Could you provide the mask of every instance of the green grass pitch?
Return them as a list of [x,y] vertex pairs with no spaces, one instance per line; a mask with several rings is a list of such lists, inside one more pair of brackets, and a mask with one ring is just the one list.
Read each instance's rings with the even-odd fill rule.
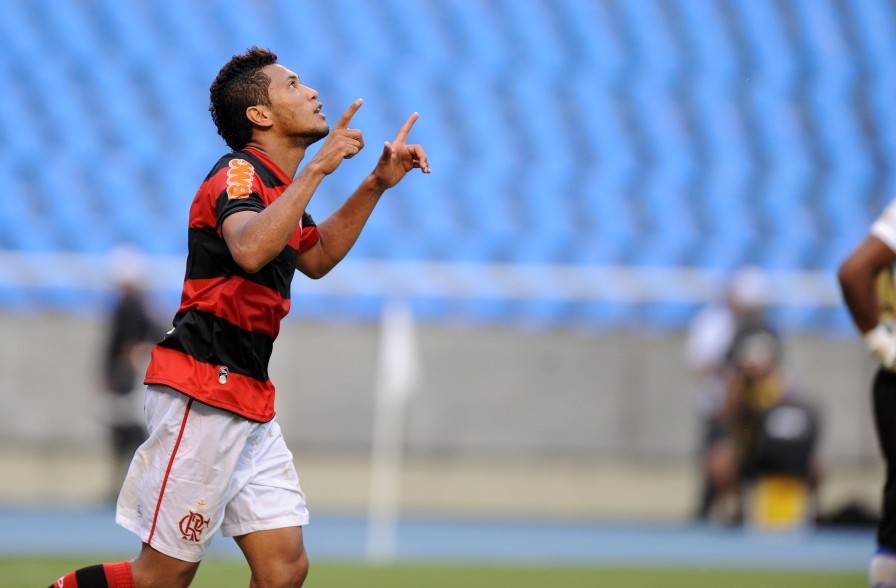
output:
[[[683,568],[665,569],[651,566],[643,569],[606,567],[542,567],[538,566],[415,564],[373,566],[355,563],[313,562],[305,588],[529,588],[555,587],[560,588],[721,588],[829,588],[862,587],[868,584],[863,573],[847,573],[708,569],[704,570]],[[46,587],[60,575],[77,568],[97,563],[102,559],[32,557],[28,558],[0,558],[0,588]],[[249,572],[244,562],[228,560],[210,560],[202,564],[193,583],[194,588],[243,588],[248,586]]]

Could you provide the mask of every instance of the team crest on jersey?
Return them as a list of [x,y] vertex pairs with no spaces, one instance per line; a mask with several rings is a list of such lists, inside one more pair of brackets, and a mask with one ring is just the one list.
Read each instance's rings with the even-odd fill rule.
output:
[[254,167],[247,161],[243,159],[232,159],[229,163],[229,168],[227,172],[227,191],[228,197],[232,199],[245,198],[251,194],[254,175]]
[[201,534],[207,529],[210,523],[210,517],[204,517],[199,513],[190,510],[179,522],[179,527],[183,539],[188,541],[199,542]]

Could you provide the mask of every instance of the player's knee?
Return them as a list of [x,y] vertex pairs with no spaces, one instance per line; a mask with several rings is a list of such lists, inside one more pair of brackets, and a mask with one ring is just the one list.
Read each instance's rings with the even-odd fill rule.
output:
[[309,564],[307,554],[303,551],[297,559],[282,563],[278,565],[268,568],[267,572],[253,577],[255,584],[258,588],[301,588],[307,576],[309,568]]
[[290,566],[288,576],[287,583],[284,584],[284,587],[293,588],[301,588],[308,574],[309,568],[309,562],[306,552],[303,550],[298,559]]
[[303,551],[300,557],[299,563],[296,570],[297,578],[296,588],[298,588],[302,586],[308,574],[310,564],[306,553]]

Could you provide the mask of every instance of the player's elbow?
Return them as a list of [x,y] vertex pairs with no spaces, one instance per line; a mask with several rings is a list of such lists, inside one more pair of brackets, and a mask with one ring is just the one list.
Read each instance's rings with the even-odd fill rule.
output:
[[259,214],[249,211],[244,211],[233,214],[227,218],[222,226],[222,235],[230,255],[238,267],[247,273],[253,274],[258,272],[276,257],[286,244],[286,238],[279,242],[274,238],[267,236],[268,231],[264,230],[264,225],[258,225]]
[[239,247],[235,247],[231,249],[231,255],[234,261],[245,273],[253,274],[258,272],[271,260],[254,249],[244,249]]
[[839,265],[837,272],[837,276],[838,282],[841,287],[848,281],[850,272],[850,268],[848,267],[848,263],[845,261]]
[[244,264],[238,263],[239,267],[247,274],[253,274],[258,273],[262,269],[263,265],[255,264]]
[[327,275],[332,268],[332,266],[329,267],[321,265],[316,265],[312,266],[305,266],[299,268],[302,273],[306,276],[312,279],[317,280]]
[[300,255],[297,261],[297,268],[303,275],[316,280],[321,278],[328,274],[340,261],[341,257],[335,256],[329,251],[320,242],[313,247]]
[[866,271],[862,264],[857,262],[855,258],[851,256],[842,262],[838,268],[837,276],[841,289],[847,288],[851,285],[861,280]]

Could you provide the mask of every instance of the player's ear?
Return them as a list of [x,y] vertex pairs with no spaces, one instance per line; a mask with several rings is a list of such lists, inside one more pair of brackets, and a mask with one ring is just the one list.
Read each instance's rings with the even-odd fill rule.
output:
[[270,109],[264,105],[254,105],[246,108],[246,115],[250,122],[258,126],[265,127],[270,127],[273,123]]

